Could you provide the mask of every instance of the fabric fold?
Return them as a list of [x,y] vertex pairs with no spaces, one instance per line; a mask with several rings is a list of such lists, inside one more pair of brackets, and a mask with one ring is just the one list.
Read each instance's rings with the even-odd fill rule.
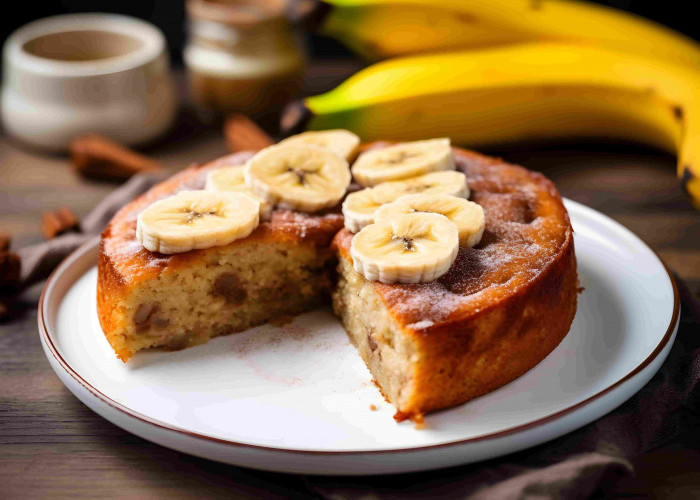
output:
[[23,289],[47,278],[53,270],[62,260],[79,247],[101,232],[117,211],[131,200],[165,178],[168,174],[137,174],[105,198],[81,221],[79,233],[72,232],[61,235],[43,243],[22,248],[17,251],[21,259],[21,271],[19,288]]

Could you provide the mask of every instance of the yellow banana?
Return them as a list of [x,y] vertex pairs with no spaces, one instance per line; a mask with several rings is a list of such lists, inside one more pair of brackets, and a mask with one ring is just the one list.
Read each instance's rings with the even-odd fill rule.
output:
[[649,20],[608,7],[575,0],[440,0],[429,2],[422,0],[295,0],[291,4],[292,15],[302,19],[309,28],[336,38],[353,50],[371,60],[421,53],[484,47],[535,41],[573,41],[695,65],[700,64],[700,48],[693,40]]
[[534,43],[506,47],[396,59],[376,64],[360,71],[330,92],[310,97],[291,105],[283,116],[282,127],[289,131],[344,128],[353,131],[364,140],[414,140],[430,137],[450,137],[454,143],[478,147],[511,141],[595,137],[629,140],[653,145],[678,154],[678,174],[691,199],[700,208],[700,74],[695,69],[600,48],[558,43]]

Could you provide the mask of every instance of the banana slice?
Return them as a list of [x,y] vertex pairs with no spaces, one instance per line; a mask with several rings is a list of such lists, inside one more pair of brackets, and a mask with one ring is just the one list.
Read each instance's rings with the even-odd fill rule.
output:
[[245,193],[260,201],[260,220],[269,220],[272,212],[272,205],[256,195],[252,191],[245,182],[244,175],[244,165],[235,165],[237,166],[224,167],[216,169],[208,173],[206,178],[205,189],[210,191],[219,192],[227,192],[225,191]]
[[[365,189],[351,193],[346,197],[342,205],[342,210],[344,218],[344,226],[353,233],[356,233],[368,225],[374,223],[374,214],[377,209],[385,203],[393,201],[394,197],[389,193],[373,188],[365,188]],[[401,197],[400,193],[395,197]]]
[[457,226],[443,215],[432,213],[413,213],[404,215],[392,220],[384,220],[367,226],[354,236],[351,245],[351,255],[354,265],[354,269],[368,280],[386,283],[423,283],[433,281],[447,272],[457,256],[459,245]]
[[196,190],[197,191],[183,191],[172,196],[158,201],[147,207],[137,218],[136,238],[147,250],[168,254],[178,253],[228,244],[235,240],[248,236],[259,224],[260,203],[252,197],[243,193]]
[[352,173],[357,182],[364,186],[373,186],[383,182],[408,178],[434,171],[449,170],[455,170],[449,139],[443,138],[397,144],[386,148],[371,150],[361,154],[352,167]]
[[343,204],[343,211],[345,227],[353,233],[357,232],[367,225],[373,223],[375,211],[384,204],[392,202],[405,195],[417,193],[452,195],[465,198],[469,196],[469,190],[467,184],[466,177],[463,173],[455,171],[440,171],[426,174],[408,179],[383,183],[371,188],[366,188],[348,195]]
[[383,220],[394,220],[405,214],[416,213],[437,213],[445,216],[455,224],[458,230],[460,246],[471,248],[480,242],[485,226],[484,212],[481,206],[477,204],[458,197],[433,194],[422,193],[403,196],[391,203],[386,204],[377,209],[374,215],[375,221],[379,222]]
[[463,198],[468,198],[470,194],[466,176],[462,172],[450,170],[432,172],[403,180],[386,182],[375,187],[375,188],[392,189],[399,187],[405,194],[416,194],[420,193],[433,194],[444,194],[451,195]]
[[263,149],[246,163],[244,174],[246,183],[254,193],[274,205],[307,212],[312,212],[336,205],[344,195],[351,180],[348,164],[345,160],[328,150],[313,146],[276,145]]
[[358,151],[360,143],[360,138],[355,134],[349,131],[341,129],[336,130],[316,131],[305,132],[297,135],[292,136],[279,142],[278,145],[309,145],[326,148],[348,161],[352,160],[356,155]]

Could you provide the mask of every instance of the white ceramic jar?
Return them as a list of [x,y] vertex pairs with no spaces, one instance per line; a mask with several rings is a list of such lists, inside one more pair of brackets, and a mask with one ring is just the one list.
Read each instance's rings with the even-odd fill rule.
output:
[[177,100],[169,68],[168,54],[164,36],[156,27],[142,20],[115,14],[78,14],[50,17],[27,24],[16,31],[6,40],[3,52],[2,122],[6,132],[26,143],[53,150],[65,150],[73,137],[82,133],[99,133],[123,143],[132,145],[150,141],[165,132],[173,123],[177,110]]

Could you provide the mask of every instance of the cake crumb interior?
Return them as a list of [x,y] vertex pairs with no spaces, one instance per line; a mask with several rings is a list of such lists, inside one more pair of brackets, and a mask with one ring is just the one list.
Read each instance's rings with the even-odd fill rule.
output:
[[179,349],[203,343],[216,336],[245,330],[278,318],[297,314],[317,307],[330,300],[331,281],[335,258],[329,249],[310,244],[290,245],[286,243],[252,243],[223,247],[217,252],[210,252],[205,260],[174,273],[162,273],[155,279],[146,281],[123,299],[115,309],[116,314],[128,320],[115,346],[121,359],[126,360],[138,350],[155,347]]
[[353,269],[351,262],[346,259],[340,259],[338,266],[338,280],[333,296],[333,306],[335,314],[341,318],[346,332],[384,394],[397,408],[403,406],[403,402],[412,396],[413,373],[415,365],[419,360],[415,347],[410,339],[391,318],[386,308],[381,304],[373,283],[368,281]]

